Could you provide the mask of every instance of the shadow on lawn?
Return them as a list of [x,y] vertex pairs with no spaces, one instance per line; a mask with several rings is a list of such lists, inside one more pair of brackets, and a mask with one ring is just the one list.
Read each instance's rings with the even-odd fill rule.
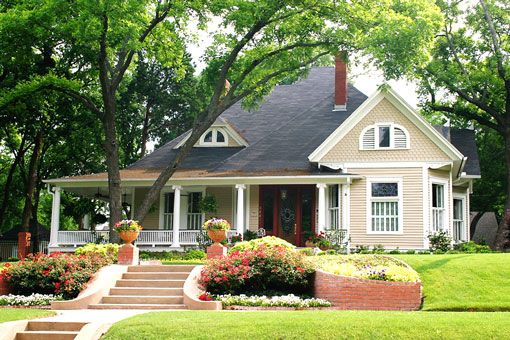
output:
[[[446,255],[442,258],[434,261],[428,262],[422,265],[413,265],[412,268],[418,272],[421,273],[436,269],[443,266],[452,260],[456,260],[462,258],[470,256],[466,254],[466,255],[451,257],[453,256]],[[438,256],[436,255],[429,255],[432,256]]]

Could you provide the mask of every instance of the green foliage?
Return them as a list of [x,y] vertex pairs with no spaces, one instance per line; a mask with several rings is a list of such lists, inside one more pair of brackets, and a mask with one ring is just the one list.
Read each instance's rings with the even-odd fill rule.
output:
[[256,232],[250,230],[246,230],[244,233],[244,241],[249,241],[258,238],[258,236]]
[[241,242],[229,250],[229,255],[236,251],[240,252],[244,252],[246,250],[254,250],[258,249],[260,245],[264,244],[270,249],[278,247],[283,247],[291,250],[295,250],[295,246],[284,240],[274,236],[266,236],[266,237],[254,239],[253,240]]
[[255,293],[269,289],[290,293],[300,293],[308,291],[308,284],[314,269],[295,252],[289,248],[281,246],[269,247],[265,244],[260,244],[256,250],[235,251],[225,258],[209,261],[202,270],[198,282],[207,292],[214,294],[236,294],[248,292]]
[[352,249],[352,252],[356,254],[360,254],[364,253],[366,254],[370,252],[370,250],[369,246],[363,245],[356,245],[354,249]]
[[216,196],[210,194],[206,194],[202,199],[199,204],[200,211],[204,212],[205,213],[209,213],[216,214],[217,212],[218,205],[216,200]]
[[206,231],[202,229],[196,234],[196,239],[199,249],[205,252],[207,249],[207,247],[213,244],[213,242],[208,236]]
[[470,242],[466,242],[454,245],[454,250],[465,253],[490,253],[492,252],[489,246],[485,245],[479,245],[472,241],[468,241]]
[[206,259],[207,256],[205,252],[198,250],[191,250],[187,252],[184,257],[185,260],[192,260],[197,259],[201,260],[202,259]]
[[302,248],[297,251],[297,252],[305,256],[314,256],[315,254],[314,248]]
[[407,249],[406,254],[412,255],[410,254],[414,254],[417,252],[415,250],[411,249],[409,250],[408,251]]
[[18,262],[19,260],[19,258],[17,257],[9,257],[7,260],[7,262]]
[[75,254],[77,255],[100,254],[104,256],[113,256],[114,260],[118,258],[118,252],[121,245],[117,244],[107,243],[109,244],[101,244],[89,243],[82,247],[80,247],[75,250]]
[[383,245],[381,244],[377,244],[373,246],[372,252],[375,253],[384,253],[385,251],[385,249]]
[[35,293],[60,295],[65,299],[72,299],[76,297],[96,271],[104,266],[114,262],[113,256],[106,256],[95,253],[77,256],[73,255],[58,253],[54,253],[49,256],[39,253],[35,255],[29,254],[25,260],[12,264],[8,263],[4,265],[5,270],[1,274],[4,279],[6,279],[17,294],[28,295]]
[[331,248],[340,252],[345,253],[347,252],[347,250],[350,240],[350,236],[348,235],[346,230],[340,229],[333,229],[329,231],[328,231],[326,236],[327,238],[331,243]]
[[439,231],[439,232],[429,235],[428,237],[430,244],[430,250],[435,253],[442,253],[446,252],[451,249],[451,238],[448,233],[447,231]]

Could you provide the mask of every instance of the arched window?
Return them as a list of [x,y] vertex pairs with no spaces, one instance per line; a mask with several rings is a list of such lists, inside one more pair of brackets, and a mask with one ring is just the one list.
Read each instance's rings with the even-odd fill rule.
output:
[[225,132],[220,131],[220,129],[215,128],[211,128],[213,129],[208,130],[203,136],[200,141],[200,145],[203,146],[226,146],[228,143],[227,136]]
[[409,139],[407,131],[404,127],[391,123],[377,123],[367,127],[361,132],[359,144],[360,150],[377,150],[400,149],[409,149]]

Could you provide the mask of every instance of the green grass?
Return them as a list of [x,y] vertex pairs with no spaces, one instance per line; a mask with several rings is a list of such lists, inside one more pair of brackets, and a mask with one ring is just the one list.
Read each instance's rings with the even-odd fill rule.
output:
[[32,309],[7,308],[6,308],[2,308],[4,309],[0,309],[0,323],[18,320],[31,319],[56,315],[56,312],[48,310]]
[[424,303],[423,310],[430,311],[436,310],[451,311],[465,311],[469,310],[484,311],[510,311],[510,254],[460,254],[456,255],[391,255],[402,260],[414,268],[420,275],[423,286]]
[[122,340],[173,339],[185,340],[190,339],[218,340],[231,339],[345,339],[412,339],[416,340],[433,339],[506,339],[510,333],[510,313],[489,313],[395,312],[341,311],[229,312],[189,311],[179,312],[154,312],[135,316],[114,324],[102,340],[124,339]]

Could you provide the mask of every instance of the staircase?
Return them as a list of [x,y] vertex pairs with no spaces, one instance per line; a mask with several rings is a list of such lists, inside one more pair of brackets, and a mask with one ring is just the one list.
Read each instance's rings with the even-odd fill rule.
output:
[[82,328],[88,322],[65,322],[43,321],[29,321],[25,330],[17,333],[15,339],[16,340],[74,340]]
[[103,297],[100,303],[88,305],[90,309],[184,309],[188,308],[183,304],[183,289],[184,283],[189,274],[195,266],[191,265],[143,265],[141,266],[129,266],[127,272],[123,274],[122,278],[117,281],[115,287],[111,288],[109,294]]

